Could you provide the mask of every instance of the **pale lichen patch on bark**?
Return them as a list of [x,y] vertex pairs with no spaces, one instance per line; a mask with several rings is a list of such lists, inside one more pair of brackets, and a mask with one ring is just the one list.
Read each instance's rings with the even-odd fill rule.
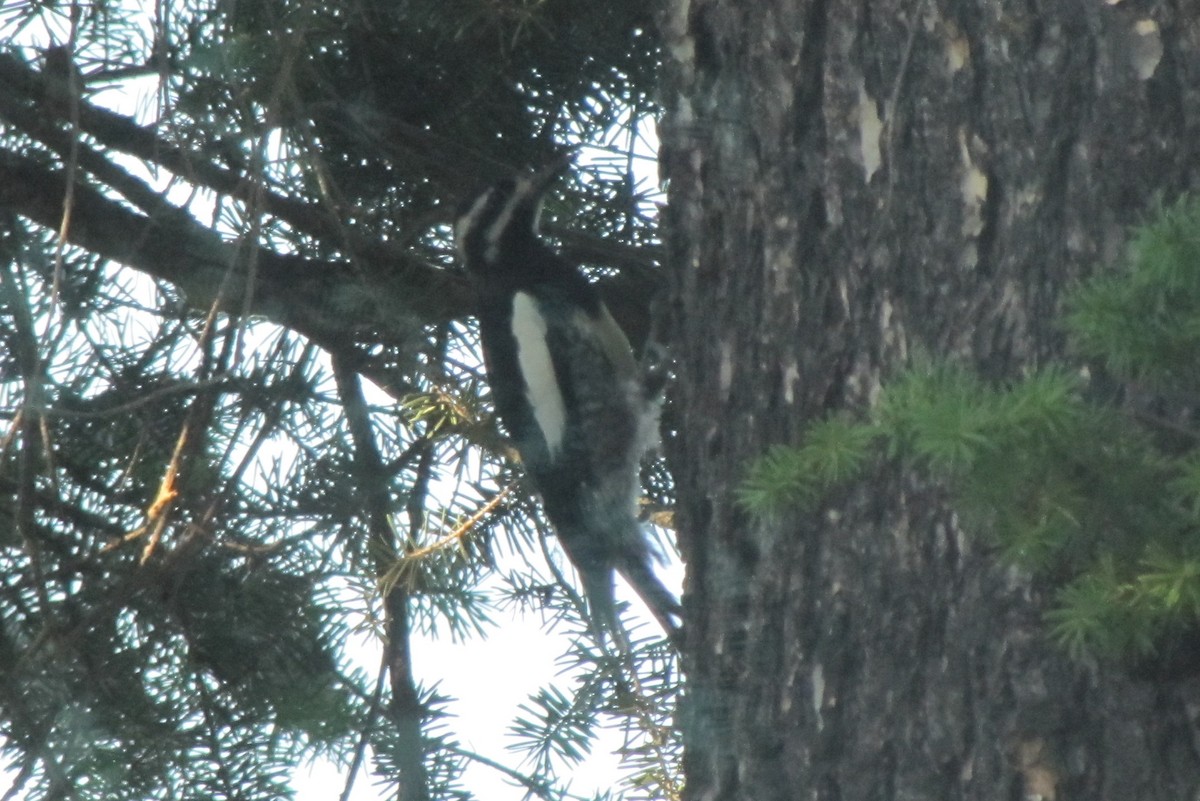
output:
[[865,182],[869,183],[882,164],[881,142],[883,130],[883,124],[879,116],[876,101],[868,94],[864,82],[860,79],[858,90],[858,110],[860,137],[860,157],[864,172]]
[[690,0],[677,0],[666,5],[667,10],[659,24],[667,54],[682,66],[690,69],[694,61],[695,53],[695,40],[689,33],[688,19],[691,5]]
[[946,20],[946,29],[948,36],[946,43],[946,57],[948,66],[951,73],[956,73],[962,70],[970,60],[970,42],[952,22]]
[[1057,790],[1059,778],[1053,759],[1049,755],[1050,750],[1046,742],[1039,736],[1016,743],[1015,754],[1017,766],[1024,780],[1024,798],[1030,801],[1055,801],[1058,795]]
[[720,346],[720,353],[718,375],[718,387],[722,396],[728,398],[731,390],[734,370],[733,343],[725,339]]
[[812,668],[811,676],[812,704],[816,719],[816,727],[819,732],[824,729],[823,709],[826,683],[824,678],[823,667],[820,662],[815,662]]
[[983,229],[983,218],[982,211],[988,188],[988,177],[974,162],[965,129],[959,128],[958,139],[963,170],[960,186],[964,206],[963,213],[962,234],[968,237],[977,237]]
[[800,374],[798,366],[794,358],[790,358],[785,365],[783,379],[783,389],[785,402],[789,405],[794,405],[796,401],[796,389],[800,380]]
[[1163,56],[1163,47],[1158,24],[1152,19],[1147,19],[1138,20],[1133,27],[1133,35],[1131,45],[1131,59],[1140,80],[1147,80],[1153,76]]
[[765,266],[770,275],[771,291],[775,297],[788,298],[794,291],[792,280],[797,269],[795,255],[796,251],[795,232],[795,219],[790,214],[778,214],[773,217],[769,236],[764,244],[764,254]]
[[958,138],[962,168],[962,176],[960,182],[960,190],[963,202],[961,232],[967,240],[962,253],[962,265],[970,270],[978,264],[979,256],[976,240],[984,229],[984,210],[988,189],[988,177],[976,164],[972,156],[972,149],[983,149],[977,137],[969,145],[966,130],[959,128]]
[[881,332],[881,339],[885,348],[894,352],[901,363],[908,359],[907,342],[903,326],[895,314],[895,307],[890,296],[885,294],[879,305],[879,316]]

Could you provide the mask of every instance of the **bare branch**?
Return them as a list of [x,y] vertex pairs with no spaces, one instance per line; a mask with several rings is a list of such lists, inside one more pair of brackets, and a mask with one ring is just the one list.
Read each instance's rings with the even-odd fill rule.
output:
[[[367,277],[344,262],[321,261],[259,249],[253,312],[308,336],[328,347],[363,341],[393,341],[403,339],[413,325],[464,316],[469,306],[469,289],[462,278],[430,267],[406,269],[397,264],[372,264]],[[206,310],[217,298],[217,291],[230,265],[239,263],[239,248],[205,228],[180,209],[171,214],[148,217],[132,211],[85,184],[76,187],[76,208],[69,234],[71,243],[174,285],[184,293],[189,306]],[[0,205],[51,229],[58,228],[66,184],[63,174],[9,153],[0,154]],[[245,297],[245,269],[239,265],[233,272],[227,298]]]

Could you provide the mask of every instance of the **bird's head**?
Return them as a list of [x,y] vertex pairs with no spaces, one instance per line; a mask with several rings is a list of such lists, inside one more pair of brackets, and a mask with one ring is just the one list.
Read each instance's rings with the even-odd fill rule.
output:
[[480,273],[493,268],[505,254],[530,243],[536,239],[542,202],[545,192],[569,164],[569,155],[564,155],[538,170],[503,179],[463,205],[455,221],[455,245],[461,259],[470,272]]

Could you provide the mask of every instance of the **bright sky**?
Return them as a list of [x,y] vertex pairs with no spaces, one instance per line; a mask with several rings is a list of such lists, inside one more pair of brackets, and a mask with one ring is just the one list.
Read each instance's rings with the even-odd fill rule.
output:
[[[508,751],[508,728],[528,696],[555,680],[566,682],[556,661],[570,645],[564,636],[546,632],[532,614],[505,620],[501,614],[502,625],[490,632],[488,638],[458,644],[418,637],[414,643],[414,667],[419,681],[426,686],[437,682],[442,693],[456,699],[449,708],[456,717],[450,724],[462,745],[500,763],[519,768],[518,754]],[[571,791],[584,796],[617,788],[619,761],[615,754],[621,743],[620,732],[610,731],[602,735],[589,759],[570,769]],[[337,798],[345,783],[345,772],[325,761],[300,768],[296,775],[297,801],[330,801]],[[477,764],[467,770],[463,784],[479,798],[488,801],[523,801],[525,791],[491,768]],[[381,801],[389,796],[381,795],[367,774],[358,777],[352,797],[353,801]],[[649,625],[656,625],[634,593],[622,584],[617,594],[639,611],[637,619]],[[365,667],[378,665],[378,643],[364,643],[360,653]],[[663,576],[668,586],[676,590],[681,571],[676,567]]]
[[[422,685],[427,686],[437,682],[442,693],[456,698],[450,708],[457,719],[450,723],[464,746],[501,763],[513,765],[515,755],[507,751],[506,732],[522,701],[557,676],[555,661],[565,647],[565,639],[544,633],[534,621],[516,619],[491,632],[489,639],[457,644],[417,637],[414,643],[414,668]],[[338,797],[345,783],[346,771],[323,760],[299,769],[296,776],[297,801],[329,801]],[[477,797],[491,801],[521,801],[525,793],[489,768],[476,764],[466,773],[465,784]],[[616,775],[617,760],[607,753],[590,761],[583,771],[589,778],[587,790],[602,786],[607,777]],[[359,801],[389,798],[372,781],[368,765],[356,781],[352,799]],[[378,642],[363,642],[360,655],[365,666],[378,666]]]

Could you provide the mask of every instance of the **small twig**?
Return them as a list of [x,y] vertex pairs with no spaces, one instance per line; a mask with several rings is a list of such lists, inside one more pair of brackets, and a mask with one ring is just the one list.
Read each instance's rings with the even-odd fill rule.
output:
[[150,535],[139,559],[139,564],[143,565],[150,559],[157,547],[166,524],[170,510],[178,497],[177,478],[185,446],[188,439],[189,427],[186,423],[181,430],[172,456],[154,499],[146,511],[146,522],[117,541],[106,545],[103,551],[111,550],[123,542],[129,542],[145,535]]
[[[391,695],[389,712],[396,729],[397,743],[395,757],[399,768],[396,795],[398,801],[429,801],[429,792],[422,734],[423,711],[413,672],[409,605],[410,595],[402,585],[396,584],[383,597],[385,621],[384,657],[390,678]],[[390,495],[387,480],[361,384],[361,378],[340,355],[334,355],[332,362],[335,381],[342,401],[345,420],[354,448],[354,467],[361,486],[363,518],[368,529],[377,577],[386,574],[388,561],[397,549],[396,536],[390,521]]]
[[639,730],[645,734],[660,769],[663,781],[660,786],[668,801],[678,801],[682,795],[682,788],[675,778],[675,766],[663,747],[669,738],[667,730],[658,724],[647,710],[645,699],[647,695],[637,670],[637,664],[628,635],[624,628],[618,624],[614,637],[620,663],[628,677],[634,700],[632,707],[633,716],[637,718],[639,725]]
[[343,790],[338,801],[349,801],[350,796],[357,776],[365,757],[365,752],[369,742],[370,734],[380,714],[382,695],[388,670],[388,662],[386,649],[384,649],[374,691],[371,697],[368,717],[364,725],[355,748]]
[[[169,520],[169,514],[179,496],[178,477],[184,462],[185,448],[196,439],[207,425],[212,407],[211,397],[199,394],[192,402],[156,495],[146,512],[146,523],[119,540],[106,546],[106,550],[149,534],[138,563],[144,566],[153,555]],[[200,335],[198,347],[205,356],[200,367],[201,380],[207,380],[211,370],[211,346],[215,333],[215,321],[232,269],[231,264],[210,308]],[[228,354],[228,346],[219,358],[223,362]]]
[[214,389],[231,390],[235,388],[234,382],[223,378],[184,382],[174,386],[160,388],[134,398],[126,402],[98,411],[68,410],[53,407],[37,410],[47,417],[67,419],[101,419],[125,414],[158,400],[177,394],[198,393],[202,391]]
[[51,297],[52,303],[57,303],[62,279],[65,246],[67,242],[75,196],[76,177],[79,159],[79,144],[81,135],[80,120],[80,105],[83,89],[80,72],[73,62],[77,42],[78,26],[81,10],[78,1],[71,3],[69,36],[65,48],[66,66],[65,75],[61,76],[66,82],[68,96],[71,131],[70,147],[66,163],[66,190],[63,200],[63,210],[55,250]]
[[517,482],[513,482],[504,488],[465,520],[449,532],[428,545],[412,550],[405,554],[405,559],[420,559],[446,547],[458,542],[485,517],[497,508],[500,504],[517,486]]
[[467,751],[459,747],[452,747],[448,749],[453,753],[502,773],[525,788],[528,792],[546,801],[550,801],[563,797],[545,782],[541,782],[501,763],[474,752]]

